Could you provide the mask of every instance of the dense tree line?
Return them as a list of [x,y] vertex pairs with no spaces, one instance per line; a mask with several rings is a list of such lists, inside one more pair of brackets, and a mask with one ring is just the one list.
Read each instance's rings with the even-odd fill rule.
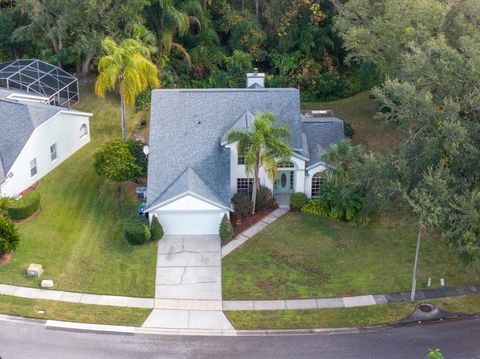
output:
[[0,60],[22,57],[40,58],[77,73],[81,77],[96,75],[97,62],[102,53],[101,41],[107,37],[119,42],[132,36],[135,28],[141,25],[155,37],[158,48],[154,61],[158,67],[163,87],[203,87],[244,86],[244,73],[256,66],[271,75],[267,79],[270,86],[292,86],[300,88],[305,99],[332,99],[349,95],[372,86],[375,69],[369,62],[358,66],[345,66],[341,39],[333,31],[334,16],[336,12],[334,2],[319,0],[100,0],[84,1],[62,0],[1,0],[0,5]]

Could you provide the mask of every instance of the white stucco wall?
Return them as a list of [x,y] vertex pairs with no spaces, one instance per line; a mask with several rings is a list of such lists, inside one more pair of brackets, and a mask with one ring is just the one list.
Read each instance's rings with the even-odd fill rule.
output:
[[[237,178],[247,178],[244,165],[238,165],[238,154],[237,143],[234,143],[227,146],[230,150],[230,168],[231,190],[232,195],[237,192]],[[294,186],[296,192],[304,192],[305,188],[305,160],[294,156],[292,156],[291,159],[295,166],[295,175]],[[261,185],[273,190],[273,184],[268,178],[262,166],[260,169],[259,178]]]
[[[75,111],[69,112],[61,112],[35,129],[25,146],[9,171],[14,176],[7,178],[4,183],[0,185],[0,196],[13,196],[20,193],[28,188],[43,177],[78,150],[90,141],[89,114]],[[37,175],[31,178],[30,169],[30,163],[35,157],[37,161]],[[50,146],[57,143],[57,160],[51,162]],[[88,132],[85,137],[80,138],[80,128],[82,124],[87,124]]]

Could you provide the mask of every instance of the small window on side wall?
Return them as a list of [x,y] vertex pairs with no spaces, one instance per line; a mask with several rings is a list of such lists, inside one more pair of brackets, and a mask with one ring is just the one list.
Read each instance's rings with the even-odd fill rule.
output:
[[52,162],[56,160],[57,158],[57,145],[56,143],[50,146],[51,162],[52,160]]
[[237,178],[237,193],[247,193],[245,194],[251,193],[251,189],[253,188],[253,178]]
[[312,178],[312,191],[311,189],[312,196],[313,198],[318,197],[322,189],[323,183],[323,177],[321,173],[319,172],[320,173],[316,173]]
[[38,172],[37,169],[37,161],[35,157],[34,159],[30,161],[30,169],[31,177],[32,177],[36,176]]
[[80,139],[81,139],[88,135],[88,128],[86,124],[82,124],[80,128]]

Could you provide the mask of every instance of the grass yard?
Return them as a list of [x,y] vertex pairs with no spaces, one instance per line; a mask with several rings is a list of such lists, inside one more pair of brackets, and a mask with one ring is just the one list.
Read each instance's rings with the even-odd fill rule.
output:
[[[252,239],[223,259],[222,271],[224,300],[314,298],[386,293],[410,290],[412,269],[415,251],[416,239],[415,226],[408,223],[373,223],[367,226],[342,223],[334,220],[301,213],[288,213],[258,234]],[[427,237],[422,242],[417,283],[418,288],[427,288],[427,277],[432,277],[433,285],[439,287],[439,278],[444,276],[447,286],[479,283],[480,277],[480,266],[463,263],[459,258],[455,249],[447,247],[439,238]]]
[[[88,323],[134,326],[141,326],[151,312],[151,309],[120,307],[81,304],[77,303],[71,303],[47,300],[39,300],[0,295],[0,312],[4,314],[34,318],[70,321]],[[37,313],[39,310],[43,310],[44,314]]]
[[[362,326],[386,323],[402,319],[412,313],[415,308],[416,304],[401,303],[386,304],[366,307],[304,310],[262,311],[229,311],[225,312],[234,327],[239,330],[270,329],[295,329],[318,328],[332,328]],[[475,313],[480,312],[480,295],[472,295],[428,300],[428,302],[437,306],[444,311],[470,313]]]
[[[154,243],[137,247],[130,246],[123,237],[120,225],[121,218],[134,213],[138,204],[134,196],[135,183],[125,183],[121,185],[110,183],[96,175],[93,166],[93,155],[101,144],[116,136],[120,137],[120,108],[118,98],[112,96],[103,101],[98,100],[93,94],[93,86],[81,86],[81,102],[75,109],[94,113],[91,119],[91,143],[86,146],[40,181],[38,189],[42,196],[42,209],[39,215],[31,221],[18,224],[21,236],[21,242],[11,262],[0,266],[0,283],[34,287],[38,287],[40,280],[25,277],[25,269],[31,262],[44,265],[45,272],[41,279],[54,279],[55,289],[103,294],[152,297],[154,292],[156,257],[156,247]],[[129,117],[129,126],[132,130],[140,113],[135,118]]]
[[400,133],[391,125],[386,125],[380,121],[373,119],[377,110],[377,106],[375,102],[369,98],[369,90],[354,96],[336,101],[328,102],[308,102],[302,103],[302,110],[325,109],[333,110],[335,116],[347,121],[351,123],[356,132],[351,141],[355,144],[361,144],[368,149],[378,152],[384,153],[388,153],[392,152],[401,139]]

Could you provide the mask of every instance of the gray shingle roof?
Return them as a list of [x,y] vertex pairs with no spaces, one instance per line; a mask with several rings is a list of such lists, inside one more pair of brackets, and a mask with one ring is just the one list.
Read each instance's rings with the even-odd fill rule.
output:
[[302,152],[302,131],[301,126],[299,92],[295,89],[263,89],[254,89],[160,90],[155,90],[152,94],[150,133],[150,146],[147,202],[148,208],[181,194],[185,186],[173,183],[180,180],[182,174],[189,166],[196,173],[211,193],[207,198],[226,207],[230,207],[230,150],[220,145],[221,139],[248,110],[253,114],[260,112],[271,111],[275,116],[277,123],[289,126],[292,134],[291,141],[292,148]]
[[36,127],[37,127],[64,109],[64,108],[47,105],[32,103],[20,103],[16,101],[4,99],[0,98],[0,163],[1,167],[0,172],[0,184],[4,181],[6,176]]
[[321,154],[329,145],[344,139],[344,126],[343,121],[337,118],[308,118],[302,117],[302,128],[307,140],[309,156],[310,159],[307,165],[309,167],[320,162],[320,158]]

